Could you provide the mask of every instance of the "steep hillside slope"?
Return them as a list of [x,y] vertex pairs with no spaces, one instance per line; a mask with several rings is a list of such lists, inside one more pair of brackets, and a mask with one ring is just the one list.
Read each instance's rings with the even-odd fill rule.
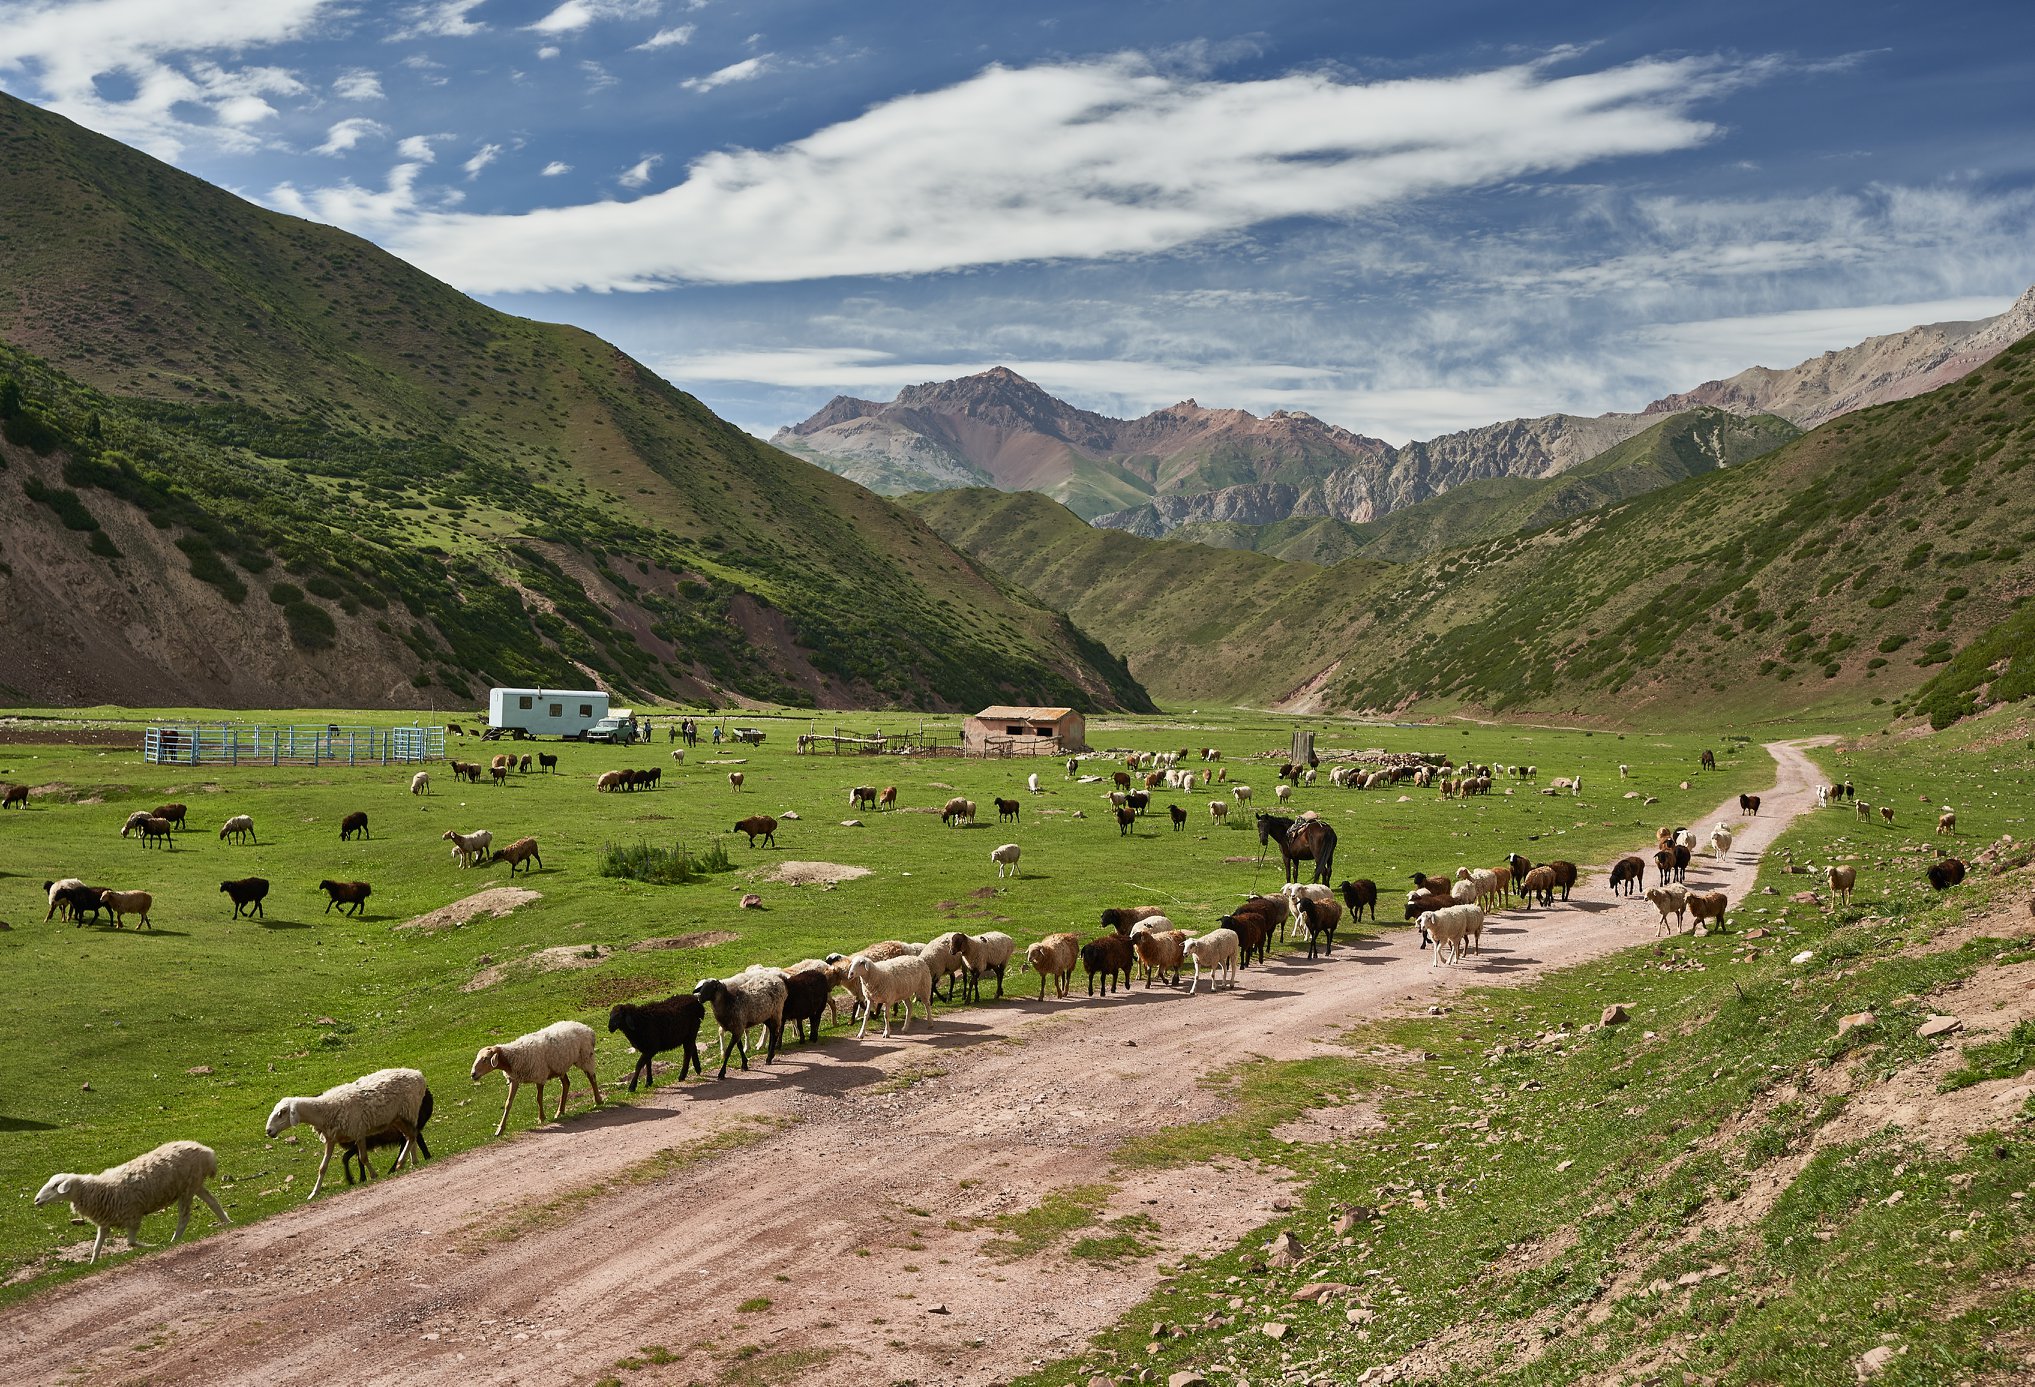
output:
[[1331,565],[1362,553],[1370,527],[1327,518],[1298,518],[1261,525],[1250,525],[1233,522],[1199,522],[1182,527],[1167,537],[1179,541],[1219,548],[1249,550],[1279,558],[1319,565]]
[[1669,413],[1697,406],[1714,406],[1742,414],[1773,413],[1788,419],[1805,429],[1860,408],[1915,396],[1962,377],[2035,329],[2035,288],[2028,290],[2006,313],[1985,319],[1921,325],[1825,353],[1782,371],[1755,366],[1722,381],[1714,381],[1649,404],[1647,413]]
[[[1144,695],[1105,651],[880,499],[753,440],[609,345],[581,331],[497,314],[349,234],[265,211],[30,105],[0,95],[0,238],[10,270],[0,286],[0,374],[16,381],[1,488],[38,487],[56,500],[7,509],[0,631],[17,656],[0,679],[17,699],[92,700],[141,684],[166,702],[418,702],[423,695],[463,697],[489,682],[602,680],[628,693],[948,707],[1007,698],[1139,706]],[[39,575],[43,555],[68,561]]]
[[[1613,721],[1693,702],[1752,715],[1881,704],[1942,720],[2035,690],[2026,643],[2035,596],[2035,499],[2021,470],[2035,460],[2035,338],[2026,338],[1961,380],[1930,394],[1851,414],[1758,457],[1527,533],[1506,535],[1393,567],[1358,558],[1326,569],[1245,552],[1118,536],[1104,549],[1074,517],[1015,497],[927,495],[910,502],[940,531],[994,567],[1001,565],[1111,645],[1163,696],[1220,697],[1342,711],[1532,710]],[[1220,618],[1203,629],[1164,615],[1197,611]],[[1050,561],[1025,565],[1033,547],[1051,550]]]

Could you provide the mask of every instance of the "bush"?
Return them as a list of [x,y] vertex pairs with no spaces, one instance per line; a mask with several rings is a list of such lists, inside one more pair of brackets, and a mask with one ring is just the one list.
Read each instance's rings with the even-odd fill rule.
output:
[[192,575],[215,587],[232,602],[238,605],[247,595],[246,586],[226,565],[209,541],[199,535],[188,534],[175,541],[176,546],[186,554]]
[[681,843],[665,849],[642,842],[632,846],[606,844],[597,870],[603,876],[630,879],[655,884],[686,884],[704,879],[707,874],[732,870],[724,843],[713,839],[705,849],[695,852]]
[[331,616],[322,608],[308,601],[299,600],[284,604],[283,612],[293,643],[306,651],[316,651],[328,648],[334,644],[336,637],[336,626]]

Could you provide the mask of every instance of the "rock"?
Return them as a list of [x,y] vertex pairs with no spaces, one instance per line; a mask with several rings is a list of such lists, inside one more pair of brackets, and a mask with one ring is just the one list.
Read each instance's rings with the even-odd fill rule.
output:
[[214,1073],[213,1067],[206,1065],[201,1065],[188,1068],[186,1071],[187,1075],[198,1076],[210,1075]]
[[1288,1299],[1293,1302],[1313,1302],[1318,1303],[1350,1289],[1347,1283],[1331,1281],[1318,1281],[1308,1283],[1292,1293]]
[[1895,1349],[1889,1345],[1882,1344],[1868,1350],[1858,1358],[1856,1366],[1861,1378],[1869,1378],[1876,1375],[1887,1367],[1896,1355]]
[[1930,1039],[1950,1034],[1962,1029],[1962,1020],[1953,1016],[1931,1015],[1917,1031],[1918,1038]]
[[1630,1019],[1629,1013],[1622,1005],[1615,1004],[1605,1007],[1600,1018],[1601,1024],[1608,1027],[1627,1023]]
[[1816,906],[1822,903],[1820,898],[1814,891],[1802,891],[1792,895],[1789,899],[1791,904],[1796,904]]
[[1686,791],[1691,788],[1691,783],[1686,780],[1679,782],[1679,789]]
[[1283,1341],[1289,1331],[1289,1326],[1279,1322],[1269,1322],[1260,1326],[1260,1332],[1266,1337],[1275,1341]]
[[1088,1381],[1087,1387],[1116,1387],[1115,1380],[1105,1375],[1098,1374],[1091,1377]]
[[1761,887],[1760,894],[1769,896],[1778,894],[1777,890],[1773,886],[1770,885]]
[[1375,1317],[1375,1313],[1372,1309],[1358,1307],[1348,1309],[1345,1314],[1346,1321],[1352,1325],[1361,1325],[1371,1322]]
[[314,1019],[312,1024],[323,1026],[335,1026],[338,1024],[336,1020],[328,1016],[321,1016]]
[[1298,1264],[1306,1255],[1304,1246],[1294,1234],[1289,1231],[1278,1235],[1266,1245],[1266,1260],[1269,1265],[1289,1268]]
[[739,908],[748,909],[760,909],[763,904],[762,898],[755,893],[744,893],[739,902]]
[[840,826],[845,827],[854,827],[858,828],[864,826],[863,822],[858,819],[840,820]]
[[1198,1372],[1191,1370],[1183,1370],[1172,1373],[1167,1380],[1167,1387],[1210,1387],[1207,1379]]
[[1643,805],[1649,806],[1654,805],[1659,803],[1658,797],[1648,796],[1643,801]]
[[784,820],[796,821],[801,818],[795,811],[787,810],[781,813],[779,817]]
[[81,1084],[81,1092],[92,1092],[93,1090],[91,1085],[88,1081]]
[[946,1315],[950,1313],[949,1309],[942,1303],[937,1303],[927,1308],[926,1313],[936,1315]]
[[1769,937],[1769,932],[1764,927],[1756,927],[1746,932],[1745,939],[1761,939]]
[[1836,1035],[1841,1036],[1853,1029],[1872,1026],[1876,1023],[1876,1016],[1870,1012],[1861,1012],[1847,1015],[1838,1019]]
[[1573,1159],[1564,1159],[1555,1166],[1555,1171],[1558,1173],[1564,1172],[1573,1167],[1574,1163]]
[[1790,963],[1797,965],[1801,965],[1812,961],[1815,956],[1813,951],[1805,950],[1792,957]]

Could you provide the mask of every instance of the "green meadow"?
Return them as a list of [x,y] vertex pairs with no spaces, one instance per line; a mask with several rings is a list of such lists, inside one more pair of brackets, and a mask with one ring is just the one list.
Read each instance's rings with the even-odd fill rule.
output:
[[[0,1041],[17,1059],[0,1099],[0,1258],[15,1293],[76,1272],[46,1259],[79,1237],[61,1208],[34,1209],[32,1194],[57,1169],[98,1170],[171,1138],[201,1139],[220,1153],[222,1198],[236,1220],[254,1219],[302,1198],[315,1170],[315,1144],[265,1141],[261,1127],[273,1102],[392,1064],[423,1068],[439,1101],[427,1137],[439,1157],[488,1139],[504,1090],[465,1078],[476,1048],[570,1016],[596,1025],[604,1077],[623,1077],[632,1062],[603,1019],[613,1001],[669,995],[711,975],[948,929],[1003,929],[1023,942],[1068,927],[1090,935],[1106,904],[1163,901],[1183,923],[1205,928],[1239,895],[1279,883],[1276,849],[1264,864],[1247,813],[1213,827],[1205,802],[1229,787],[1154,795],[1153,812],[1121,838],[1097,786],[1069,780],[1062,761],[795,754],[799,732],[929,730],[953,739],[960,725],[903,714],[728,718],[767,730],[762,747],[699,745],[675,766],[666,739],[628,748],[451,739],[451,754],[470,761],[502,749],[557,752],[558,774],[514,774],[505,786],[459,784],[438,764],[429,796],[410,795],[410,767],[152,766],[137,751],[149,713],[97,708],[53,718],[19,710],[0,731],[0,779],[36,787],[29,808],[0,816],[0,951],[11,988]],[[1507,780],[1487,798],[1446,803],[1427,791],[1298,790],[1293,806],[1325,814],[1340,833],[1336,876],[1376,878],[1388,900],[1413,868],[1496,863],[1510,852],[1591,863],[1769,780],[1771,761],[1750,742],[1699,735],[1382,725],[1311,719],[1319,748],[1446,752],[1458,760],[1537,764],[1541,782],[1582,774],[1586,793],[1549,797]],[[1220,748],[1230,775],[1268,805],[1294,720],[1230,712],[1090,721],[1094,748]],[[406,922],[508,880],[506,867],[459,870],[441,833],[479,829],[540,840],[544,868],[515,879],[542,899],[435,932]],[[153,930],[46,924],[43,881],[65,875],[156,895]],[[654,886],[598,874],[608,845],[703,846],[719,841],[734,867],[688,885]],[[117,836],[127,813],[168,801],[190,805],[188,827],[168,852]],[[220,881],[257,874],[272,881],[264,921],[233,920]],[[787,860],[865,867],[871,874],[830,887],[772,881]],[[374,892],[362,919],[326,913],[320,878],[369,881]],[[597,794],[601,771],[657,765],[663,789]],[[410,717],[299,710],[243,718],[301,724],[412,721]],[[763,812],[783,819],[774,850],[729,833],[736,819]],[[852,810],[849,788],[898,785],[899,811]],[[936,808],[955,793],[979,802],[973,828],[943,829]],[[1022,877],[998,883],[988,851],[1006,840],[1022,844]],[[255,818],[259,845],[221,844],[218,826],[240,812]],[[365,810],[373,838],[339,841],[340,818]],[[1019,824],[997,825],[993,796],[1023,800]],[[1162,806],[1185,799],[1191,818],[1175,833]],[[1720,772],[1696,772],[1703,748],[1719,752]],[[737,908],[745,891],[762,896],[762,910]],[[511,1120],[530,1125],[527,1098]]]

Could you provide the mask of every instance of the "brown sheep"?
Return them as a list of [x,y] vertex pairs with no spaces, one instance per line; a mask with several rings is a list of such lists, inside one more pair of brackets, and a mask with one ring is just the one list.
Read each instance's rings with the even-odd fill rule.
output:
[[529,863],[533,861],[540,869],[542,865],[536,838],[524,837],[493,853],[489,860],[491,864],[509,863],[511,867],[511,876],[515,875],[518,866],[522,867],[526,874],[532,870]]
[[168,820],[151,816],[140,825],[140,831],[144,848],[158,842],[166,848],[173,847],[172,825]]
[[1021,800],[994,797],[994,801],[997,811],[999,823],[1019,821],[1021,812]]
[[[1562,901],[1567,902],[1570,898],[1570,892],[1578,878],[1578,868],[1572,861],[1554,860],[1545,864],[1554,874],[1556,886],[1560,892]],[[1686,846],[1677,849],[1678,880],[1681,868],[1685,868],[1688,860],[1688,850]]]
[[343,842],[356,835],[371,838],[368,821],[368,815],[363,811],[355,811],[344,816],[341,826],[340,835]]
[[507,753],[494,755],[489,766],[491,770],[507,771],[514,763],[515,758]]
[[878,798],[878,791],[876,787],[868,786],[856,786],[849,791],[849,799],[852,807],[859,809],[872,809],[876,807]]
[[498,765],[490,768],[490,775],[492,783],[498,787],[505,786],[509,771],[508,767]]
[[956,796],[947,801],[942,810],[941,815],[943,826],[958,827],[964,824],[972,824],[976,813],[976,803],[963,797]]
[[1961,859],[1947,858],[1928,869],[1927,878],[1932,888],[1939,892],[1961,883],[1965,878],[1967,867]]
[[1040,976],[1039,1000],[1044,1001],[1047,979],[1052,978],[1057,998],[1068,994],[1070,976],[1080,957],[1080,944],[1075,934],[1063,932],[1047,936],[1026,949],[1025,964]]
[[1687,906],[1694,928],[1702,929],[1705,921],[1714,921],[1716,932],[1725,933],[1725,916],[1728,903],[1727,894],[1719,889],[1703,893],[1691,892],[1687,898]]
[[1134,828],[1137,816],[1135,810],[1127,807],[1119,806],[1114,811],[1117,824],[1118,822],[1120,836],[1134,836]]
[[1885,825],[1890,827],[1894,824],[1895,814],[1893,807],[1889,806],[1882,806],[1879,811]]
[[269,889],[269,881],[258,877],[249,878],[222,882],[219,890],[228,895],[233,907],[233,918],[239,918],[244,911],[251,917],[265,917],[263,902]]
[[1645,862],[1638,856],[1626,856],[1614,865],[1609,878],[1609,885],[1614,894],[1635,895],[1643,886]]
[[1188,813],[1183,807],[1177,804],[1168,806],[1168,811],[1173,828],[1175,832],[1184,831],[1188,818]]
[[558,755],[539,752],[537,756],[537,762],[541,771],[555,773],[558,765]]
[[152,813],[152,817],[165,820],[178,829],[182,829],[185,825],[187,806],[182,803],[173,802],[158,806]]
[[20,807],[24,809],[28,806],[30,790],[26,785],[14,784],[6,784],[0,787],[0,808]]
[[878,798],[878,809],[895,809],[897,804],[898,786],[892,785],[884,788]]
[[1849,906],[1857,877],[1856,866],[1846,865],[1827,867],[1826,874],[1828,884],[1837,902]]
[[522,773],[529,773],[531,769],[532,759],[530,755],[524,754],[518,760],[518,770]]
[[728,777],[732,790],[739,792],[744,782],[744,773],[740,770],[729,772]]
[[599,776],[596,783],[596,792],[614,792],[625,785],[626,772],[617,770],[604,773]]
[[1081,960],[1086,973],[1089,996],[1095,995],[1096,979],[1099,973],[1103,979],[1103,995],[1108,996],[1120,973],[1124,988],[1130,987],[1134,964],[1134,952],[1127,938],[1111,931],[1100,935],[1081,948]]
[[1165,916],[1165,907],[1147,905],[1104,909],[1101,913],[1100,923],[1126,937],[1137,923],[1149,919]]
[[763,839],[766,846],[775,847],[774,834],[779,822],[768,814],[748,817],[736,823],[731,831],[745,833],[749,839],[749,846],[754,848],[759,837]]
[[1556,883],[1555,873],[1547,866],[1537,866],[1528,872],[1522,882],[1522,894],[1529,911],[1537,898],[1543,908],[1551,907]]
[[1370,879],[1358,879],[1354,881],[1343,881],[1338,888],[1349,911],[1352,925],[1361,920],[1364,910],[1368,907],[1372,921],[1376,923],[1378,890],[1376,883]]
[[1946,834],[1954,834],[1956,826],[1956,815],[1954,811],[1946,808],[1939,816],[1936,832],[1940,836]]
[[144,891],[133,891],[101,890],[100,899],[105,908],[113,914],[116,928],[123,927],[125,914],[135,914],[139,916],[139,925],[152,927],[149,912],[153,903],[152,895]]
[[317,888],[327,893],[329,898],[325,913],[330,913],[335,904],[342,907],[341,914],[350,913],[357,917],[363,914],[365,902],[371,894],[372,887],[366,882],[338,882],[322,879]]

